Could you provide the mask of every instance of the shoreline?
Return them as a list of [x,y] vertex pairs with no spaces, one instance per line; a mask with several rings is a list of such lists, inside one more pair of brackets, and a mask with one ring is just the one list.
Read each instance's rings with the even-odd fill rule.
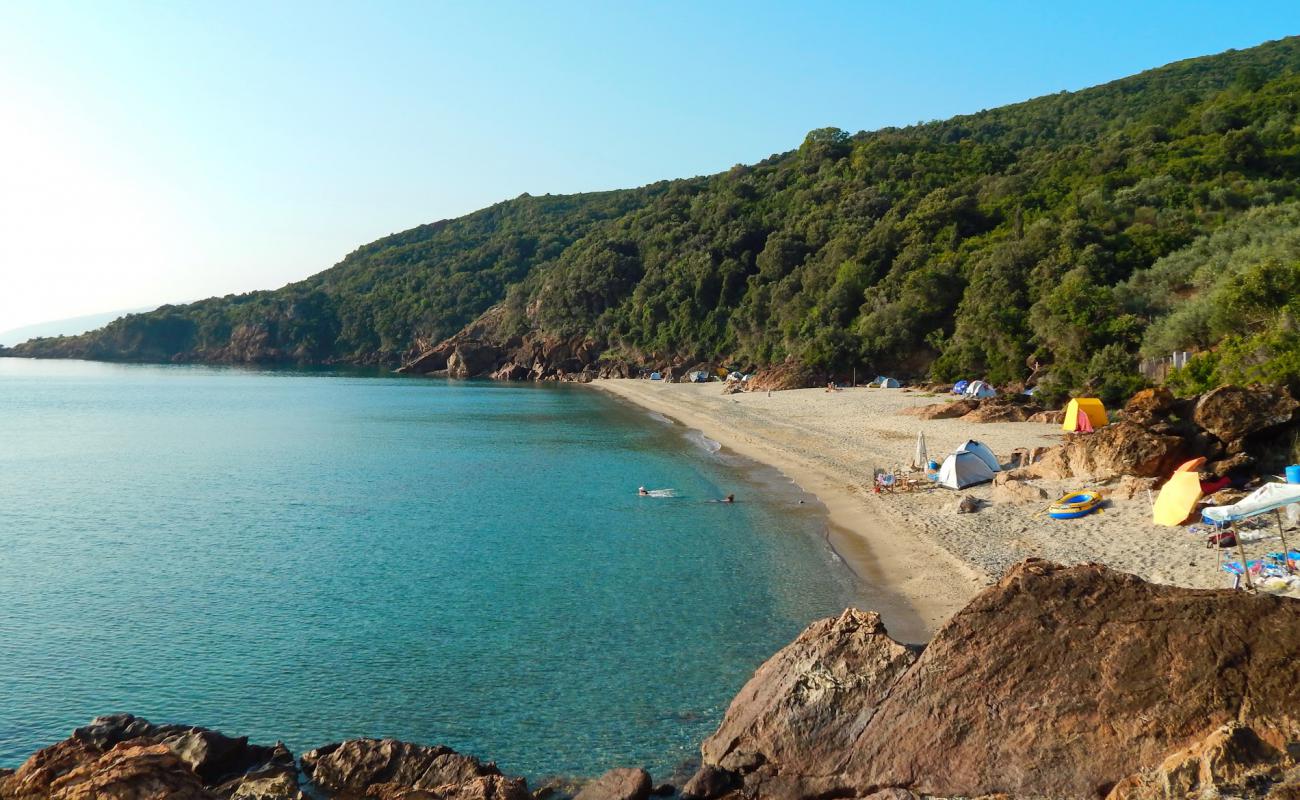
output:
[[[826,541],[861,583],[861,594],[870,610],[880,612],[893,638],[912,643],[925,643],[939,626],[992,581],[987,574],[929,540],[920,529],[907,523],[887,504],[868,490],[862,490],[860,477],[844,473],[823,460],[805,457],[751,430],[744,430],[667,394],[651,395],[662,385],[636,380],[602,379],[588,385],[646,411],[661,415],[699,432],[742,457],[777,470],[805,492],[816,498],[826,512]],[[702,384],[716,389],[718,384]]]

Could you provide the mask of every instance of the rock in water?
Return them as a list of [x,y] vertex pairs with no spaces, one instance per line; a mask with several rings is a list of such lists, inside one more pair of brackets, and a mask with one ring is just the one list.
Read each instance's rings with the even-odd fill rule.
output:
[[858,733],[869,722],[894,681],[917,659],[913,650],[889,638],[879,615],[849,608],[838,617],[813,622],[798,638],[763,664],[733,700],[718,731],[704,741],[701,750],[705,764],[746,775],[746,788],[763,795],[806,797],[818,794],[821,787],[836,788],[835,767],[851,749]]
[[1227,590],[1194,590],[1150,584],[1096,564],[1066,568],[1033,559],[1019,564],[945,624],[918,658],[888,637],[877,616],[853,612],[817,623],[761,667],[731,705],[719,729],[702,747],[703,761],[742,773],[747,793],[781,798],[860,797],[891,787],[936,796],[1100,797],[1132,775],[1159,767],[1173,752],[1231,722],[1246,726],[1275,754],[1300,741],[1300,706],[1290,702],[1300,678],[1300,601]]
[[302,770],[316,785],[331,791],[398,800],[435,796],[443,800],[529,800],[530,796],[524,779],[503,776],[494,764],[482,762],[443,746],[425,746],[388,739],[356,739],[328,745],[305,753],[301,758]]
[[739,776],[734,773],[712,764],[705,764],[695,773],[682,789],[681,796],[687,800],[712,800],[721,797],[736,788],[740,785]]
[[652,788],[651,776],[643,769],[627,768],[617,768],[608,771],[595,780],[588,783],[579,791],[574,800],[649,800]]
[[1233,441],[1288,422],[1299,405],[1285,388],[1247,388],[1235,386],[1224,386],[1207,393],[1197,402],[1194,413],[1194,422],[1225,443]]
[[[292,755],[282,744],[270,747],[249,744],[246,737],[233,738],[204,728],[179,725],[156,725],[126,713],[97,718],[74,732],[70,738],[34,753],[14,774],[0,777],[0,800],[85,797],[122,798],[173,797],[231,797],[298,800],[297,769]],[[257,786],[261,794],[249,794]]]

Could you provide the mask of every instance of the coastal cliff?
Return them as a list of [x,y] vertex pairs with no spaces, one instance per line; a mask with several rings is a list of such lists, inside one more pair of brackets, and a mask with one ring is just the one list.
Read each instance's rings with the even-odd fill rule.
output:
[[[1300,601],[1227,590],[1194,590],[1151,584],[1095,564],[1065,567],[1031,559],[1016,566],[951,619],[923,649],[892,641],[878,615],[854,610],[815,623],[759,668],[733,701],[717,731],[702,744],[703,767],[677,792],[689,800],[963,797],[989,796],[1083,798],[1300,797],[1300,706],[1294,700],[1300,677]],[[298,800],[307,796],[399,800],[525,800],[552,795],[552,786],[531,793],[524,779],[502,774],[495,765],[439,747],[368,738],[326,745],[295,759],[282,744],[259,746],[203,728],[161,725],[123,714],[100,718],[32,756],[14,772],[0,771],[0,800],[191,798],[195,800]],[[643,770],[613,769],[577,792],[578,800],[641,800],[678,790],[653,783]]]

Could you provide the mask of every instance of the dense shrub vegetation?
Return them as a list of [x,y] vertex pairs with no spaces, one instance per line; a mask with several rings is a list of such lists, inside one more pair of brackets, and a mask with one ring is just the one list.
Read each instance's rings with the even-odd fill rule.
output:
[[1188,387],[1221,380],[1300,381],[1295,315],[1300,299],[1300,40],[1291,39],[1185,62],[1080,92],[1063,93],[947,121],[853,135],[834,129],[813,130],[797,150],[717,175],[598,195],[515,199],[461,219],[418,228],[363,247],[331,270],[278,291],[217,299],[128,318],[94,334],[44,345],[109,357],[163,358],[178,353],[216,351],[240,324],[266,326],[288,358],[392,362],[419,340],[437,340],[504,299],[509,329],[595,337],[607,345],[648,358],[768,363],[792,357],[831,370],[887,371],[943,379],[980,376],[1001,384],[1033,380],[1050,396],[1085,388],[1113,399],[1140,385],[1137,360],[1184,348],[1205,353],[1175,380]]

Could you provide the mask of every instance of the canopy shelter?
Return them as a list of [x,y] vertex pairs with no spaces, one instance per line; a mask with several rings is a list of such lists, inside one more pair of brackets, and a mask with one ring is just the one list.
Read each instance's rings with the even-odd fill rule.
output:
[[995,397],[998,393],[992,386],[981,380],[977,380],[968,384],[963,393],[967,397],[979,399],[985,399]]
[[961,489],[970,486],[989,482],[994,479],[994,472],[984,460],[974,453],[960,450],[951,455],[943,462],[938,475],[938,484],[954,489]]
[[1063,431],[1084,432],[1090,432],[1096,428],[1105,426],[1109,422],[1107,412],[1101,400],[1096,398],[1075,398],[1070,401],[1066,408],[1062,427]]
[[1184,470],[1180,467],[1162,487],[1153,508],[1153,522],[1157,525],[1175,527],[1181,525],[1193,512],[1202,495],[1201,486],[1198,473],[1194,471]]
[[[1277,519],[1278,532],[1281,539],[1283,552],[1287,553],[1290,549],[1286,541],[1280,515],[1280,509],[1291,504],[1300,503],[1300,484],[1278,483],[1269,483],[1262,486],[1235,504],[1209,508],[1204,511],[1202,516],[1206,521],[1219,525],[1229,525],[1273,511]],[[1242,565],[1247,562],[1239,534],[1236,541]],[[1289,560],[1284,562],[1287,571],[1292,572]],[[1249,573],[1246,574],[1247,585],[1251,586]]]
[[997,472],[1001,470],[1001,465],[998,459],[991,449],[986,445],[976,440],[968,440],[956,449],[957,453],[965,452],[973,454],[979,458],[989,467],[992,472]]

